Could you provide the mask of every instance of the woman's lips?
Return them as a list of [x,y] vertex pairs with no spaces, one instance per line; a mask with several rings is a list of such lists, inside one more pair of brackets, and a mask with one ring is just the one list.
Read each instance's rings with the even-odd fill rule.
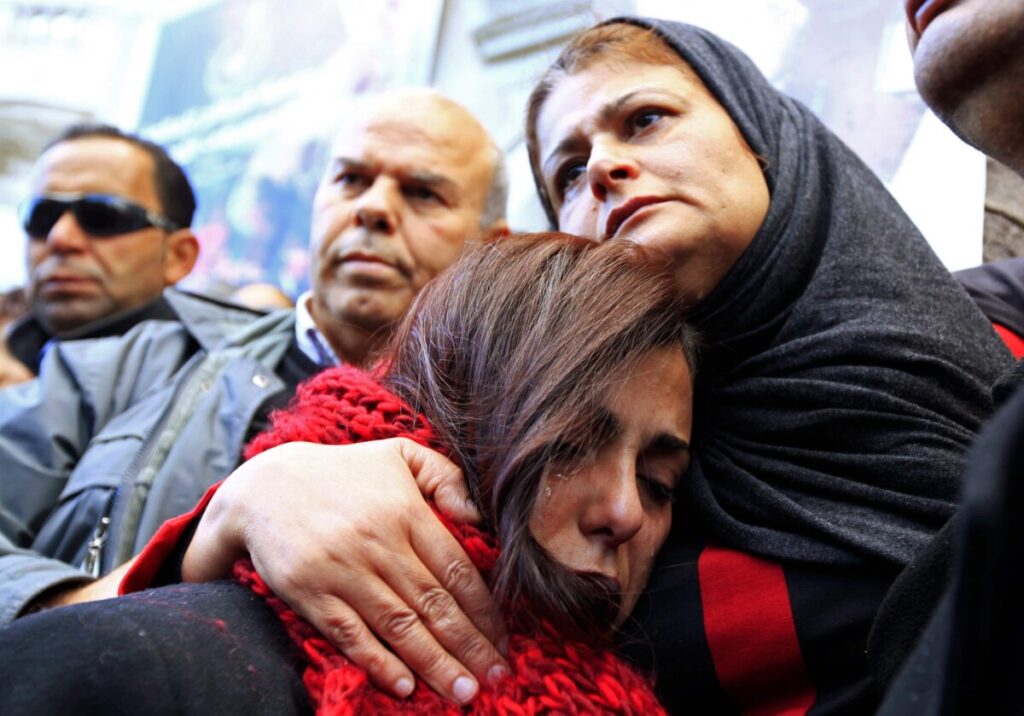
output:
[[614,238],[623,224],[625,224],[635,213],[648,206],[661,203],[667,200],[660,197],[644,196],[646,197],[636,197],[629,199],[610,212],[607,218],[604,236],[604,240],[609,240]]

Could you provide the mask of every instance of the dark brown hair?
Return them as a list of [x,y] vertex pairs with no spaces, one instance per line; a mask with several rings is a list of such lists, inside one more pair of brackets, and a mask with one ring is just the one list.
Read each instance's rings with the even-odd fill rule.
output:
[[688,76],[704,85],[694,71],[655,31],[625,23],[617,22],[593,27],[576,36],[562,51],[550,68],[543,74],[532,91],[527,104],[526,135],[528,154],[536,187],[552,228],[558,228],[557,216],[541,172],[537,131],[538,117],[545,101],[562,78],[586,69],[598,61],[613,63],[635,62],[650,65],[675,67]]
[[563,234],[549,233],[500,238],[472,250],[422,291],[394,337],[387,385],[427,417],[464,472],[472,496],[503,548],[491,582],[496,597],[512,616],[528,624],[537,616],[546,618],[567,632],[592,639],[606,635],[618,611],[619,597],[609,581],[579,574],[559,565],[530,535],[529,522],[542,475],[566,442],[586,446],[594,437],[597,404],[616,381],[650,350],[664,346],[679,346],[694,372],[694,334],[684,321],[684,309],[668,259],[625,241],[600,244]]

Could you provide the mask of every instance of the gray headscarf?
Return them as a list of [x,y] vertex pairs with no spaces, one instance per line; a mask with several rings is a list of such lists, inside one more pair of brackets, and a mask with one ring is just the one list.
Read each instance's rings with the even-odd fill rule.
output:
[[771,204],[761,229],[731,271],[699,306],[692,317],[707,338],[695,400],[694,461],[681,489],[681,518],[700,520],[712,540],[772,558],[831,563],[879,562],[896,568],[906,564],[952,514],[958,496],[963,454],[992,407],[990,387],[1012,361],[978,309],[947,272],[907,216],[870,170],[804,106],[774,89],[744,53],[707,31],[677,22],[628,18],[615,20],[653,29],[690,65],[727,110],[754,151],[765,160]]

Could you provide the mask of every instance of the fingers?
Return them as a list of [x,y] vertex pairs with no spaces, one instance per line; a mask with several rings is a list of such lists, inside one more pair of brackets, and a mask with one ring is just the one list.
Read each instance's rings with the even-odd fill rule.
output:
[[422,521],[415,524],[410,534],[411,547],[426,568],[426,572],[414,573],[408,582],[401,583],[399,594],[414,600],[408,603],[420,605],[419,613],[423,615],[431,631],[452,654],[476,674],[484,674],[495,665],[505,663],[495,647],[505,641],[504,619],[480,573],[454,537],[435,519],[433,523]]
[[481,515],[471,499],[461,470],[452,462],[438,453],[407,439],[398,439],[393,442],[413,475],[422,494],[433,499],[439,510],[449,518],[473,524],[479,523]]
[[[368,627],[394,651],[395,655],[438,693],[459,703],[467,703],[475,697],[479,690],[479,682],[472,672],[460,663],[435,639],[421,615],[407,605],[405,599],[380,582],[375,584],[363,582],[351,597],[365,604],[373,604],[374,608],[363,612],[371,615],[368,620]],[[357,662],[377,681],[376,664]],[[355,646],[361,659],[368,640]],[[343,652],[356,663],[356,657],[344,647]]]
[[354,664],[364,670],[377,687],[399,698],[406,698],[413,692],[415,685],[415,676],[398,657],[381,643],[354,610],[338,599],[325,596],[317,607],[309,611],[314,618],[307,618],[315,628],[336,646]]
[[[464,664],[477,674],[483,674],[496,663],[502,663],[494,645],[503,643],[505,637],[503,620],[482,577],[454,538],[437,520],[413,522],[410,538],[415,552],[453,601],[450,615],[446,609],[437,610],[444,618],[455,621],[443,630],[430,624],[431,631]],[[469,507],[476,518],[473,522],[479,521],[479,514],[470,500],[462,473],[453,463],[437,453],[408,440],[398,440],[399,451],[425,495],[432,496],[440,511],[454,519],[461,519],[453,513],[455,508]],[[399,592],[422,600],[423,589],[429,589],[432,585]],[[444,509],[440,503],[442,495],[451,509]]]
[[[370,679],[380,688],[402,698],[411,694],[415,684],[414,672],[438,693],[459,703],[468,703],[479,692],[479,683],[471,671],[457,661],[435,638],[427,627],[427,620],[378,575],[360,572],[357,577],[352,569],[346,570],[352,578],[324,584],[315,593],[309,590],[310,579],[300,567],[277,575],[270,588],[293,594],[289,603],[352,662],[366,671]],[[391,555],[395,561],[407,562],[413,559],[414,554]],[[444,590],[434,581],[428,594],[435,595]],[[424,572],[416,579],[430,583],[430,575]],[[320,561],[340,561],[337,554]],[[425,610],[432,615],[435,609],[428,603]],[[378,548],[371,546],[370,550],[376,553]],[[264,572],[257,563],[257,571]]]
[[501,675],[506,667],[493,642],[502,638],[502,626],[484,582],[466,554],[422,498],[430,495],[454,520],[479,520],[479,514],[469,502],[461,473],[449,460],[408,440],[391,440],[343,447],[299,444],[282,445],[253,458],[228,478],[210,504],[198,528],[182,572],[187,579],[213,578],[226,573],[240,552],[247,552],[270,588],[312,624],[383,689],[398,696],[408,695],[417,675],[438,692],[463,704],[478,693],[480,679]]

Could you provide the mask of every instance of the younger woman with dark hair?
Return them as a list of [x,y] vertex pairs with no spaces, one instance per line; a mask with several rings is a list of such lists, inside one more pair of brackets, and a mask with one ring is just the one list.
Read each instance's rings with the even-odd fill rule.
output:
[[[645,586],[654,557],[669,532],[673,494],[688,465],[694,347],[673,275],[659,256],[623,241],[602,245],[564,235],[547,234],[504,239],[472,251],[423,291],[397,334],[387,364],[372,375],[345,367],[328,370],[301,387],[290,409],[274,415],[272,429],[248,447],[248,459],[276,445],[297,441],[338,444],[393,438],[413,440],[450,456],[461,467],[483,519],[482,529],[448,522],[449,529],[489,580],[510,626],[509,674],[498,674],[471,705],[475,713],[563,712],[648,714],[661,710],[646,681],[606,648]],[[207,639],[209,590],[225,588],[194,585],[145,592],[115,601],[56,610],[18,621],[0,641],[0,652],[41,629],[78,632],[74,658],[87,662],[98,648],[124,649],[133,632],[171,611],[189,615],[179,629],[180,646],[158,656],[178,680],[196,668],[221,674],[212,688],[218,702],[236,690],[244,700],[254,679],[240,671],[234,655],[219,661],[221,639]],[[235,564],[235,578],[271,604],[298,649],[312,703],[320,713],[463,712],[421,683],[407,700],[397,700],[372,686],[365,672],[349,662],[267,588],[250,561]],[[211,498],[213,490],[193,514],[166,523],[125,580],[128,591],[152,582],[193,520]],[[229,632],[253,619],[260,623],[253,649],[268,641],[265,611],[235,596],[226,616],[220,606],[215,619]],[[82,633],[97,611],[110,613],[135,600],[131,623],[99,640]],[[66,688],[94,695],[84,684],[67,682],[67,661],[61,663],[61,689],[9,697],[36,708]],[[166,680],[165,666],[148,670],[144,659],[131,678]],[[186,711],[205,702],[192,694],[165,706]],[[286,703],[289,691],[268,680]],[[106,682],[103,689],[116,700],[118,691]]]

